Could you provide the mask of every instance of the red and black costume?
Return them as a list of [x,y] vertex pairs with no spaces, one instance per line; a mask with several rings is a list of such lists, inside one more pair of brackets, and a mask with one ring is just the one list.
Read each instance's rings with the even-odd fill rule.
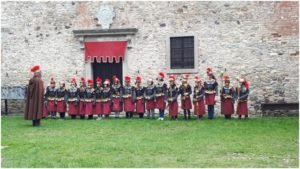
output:
[[86,93],[86,89],[85,78],[83,77],[81,77],[81,82],[80,82],[81,84],[78,95],[79,95],[79,110],[80,118],[83,119],[85,118],[85,103]]
[[119,118],[120,112],[122,112],[122,94],[123,96],[122,91],[123,93],[122,85],[120,83],[119,79],[115,76],[113,76],[112,79],[113,79],[113,83],[111,88],[112,92],[112,112],[115,112],[115,117],[118,118]]
[[64,86],[64,85],[63,83],[63,87],[59,87],[56,91],[56,110],[59,114],[61,119],[64,119],[65,117],[66,108],[67,102],[67,92]]
[[164,116],[164,112],[166,107],[167,93],[166,95],[167,90],[167,86],[165,82],[164,81],[164,77],[165,77],[164,73],[160,72],[159,75],[158,81],[156,85],[156,91],[155,98],[156,96],[155,106],[158,110],[159,108],[159,120],[163,120]]
[[103,106],[102,102],[103,94],[103,87],[101,86],[102,82],[102,79],[98,77],[96,79],[97,84],[97,88],[96,86],[94,93],[95,97],[95,109],[94,114],[98,116],[99,117],[101,117],[103,114]]
[[[56,92],[55,86],[51,87],[52,86],[48,86],[46,89],[45,98],[45,103],[47,108],[47,112],[50,113],[50,114],[52,118],[56,118],[56,106],[55,102]],[[55,85],[55,82],[53,78],[51,78],[51,80],[50,84]]]
[[126,118],[130,118],[133,117],[133,113],[135,109],[135,87],[130,85],[130,78],[129,76],[125,76],[125,81],[128,81],[129,83],[124,85],[123,88],[123,96],[124,110],[126,113]]
[[[192,109],[192,105],[190,96],[192,92],[191,86],[188,84],[187,80],[187,76],[186,76],[183,82],[183,83],[179,88],[179,93],[181,96],[181,106],[184,111],[184,118],[186,119],[188,119],[186,118],[191,119],[190,109]],[[187,116],[188,114],[188,118]]]
[[95,103],[94,99],[95,101],[94,94],[94,88],[92,87],[93,83],[93,80],[88,80],[88,86],[89,86],[86,90],[86,96],[84,101],[85,105],[85,114],[83,115],[87,115],[89,119],[92,119],[93,117]]
[[[145,110],[145,100],[144,96],[145,88],[143,86],[139,85],[138,84],[135,88],[136,102],[135,100],[136,106],[136,113],[140,114],[139,115],[139,118],[143,118]],[[137,78],[136,76],[136,81],[139,82],[141,82],[141,78],[139,75]]]
[[[202,118],[205,113],[205,104],[204,100],[205,90],[203,86],[201,85],[203,84],[198,84],[200,85],[195,85],[194,90],[193,96],[194,112],[195,115],[198,116],[198,119],[202,119]],[[195,78],[196,83],[199,82],[201,83],[201,81],[199,77],[197,75]]]
[[156,88],[152,81],[150,82],[153,84],[148,85],[145,89],[144,96],[146,103],[147,117],[150,118],[150,115],[154,120],[155,116],[154,111],[155,107],[156,93]]
[[[221,100],[222,104],[221,111],[224,115],[226,119],[230,119],[232,114],[234,114],[234,100],[235,92],[234,88],[228,85],[228,86],[225,85],[221,90]],[[230,82],[229,76],[224,76],[224,78],[225,84]]]
[[244,115],[246,119],[248,116],[248,106],[247,101],[248,103],[249,88],[249,84],[247,80],[245,79],[240,79],[240,86],[237,90],[237,96],[238,94],[237,101],[237,115],[238,113],[240,120],[243,114]]
[[172,119],[177,119],[178,115],[178,104],[177,99],[179,92],[178,88],[176,86],[175,81],[175,77],[174,75],[170,75],[169,80],[174,82],[173,83],[172,85],[171,83],[167,90],[167,94],[169,110],[169,114]]
[[103,111],[103,115],[108,118],[111,113],[112,97],[112,91],[110,86],[110,82],[109,79],[106,79],[104,83],[104,87],[102,93],[103,97],[102,98]]
[[76,117],[79,113],[79,98],[78,93],[79,95],[79,89],[76,87],[76,83],[75,79],[72,79],[72,80],[75,84],[74,86],[72,86],[68,89],[67,90],[67,99],[69,110],[68,108],[68,113],[71,117],[73,119],[77,118]]
[[214,75],[211,68],[208,68],[207,70],[207,74],[209,78],[209,79],[204,82],[205,94],[205,101],[208,108],[208,119],[213,119],[214,117],[214,106],[216,102],[215,100],[215,96],[218,95],[218,84]]

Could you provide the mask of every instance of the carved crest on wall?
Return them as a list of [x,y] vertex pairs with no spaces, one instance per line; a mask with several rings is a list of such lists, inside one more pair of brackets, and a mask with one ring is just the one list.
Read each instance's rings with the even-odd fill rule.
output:
[[101,24],[102,29],[109,29],[111,24],[112,24],[113,20],[114,16],[115,18],[115,13],[113,9],[113,6],[107,5],[102,5],[99,10],[98,15],[97,14],[99,24]]

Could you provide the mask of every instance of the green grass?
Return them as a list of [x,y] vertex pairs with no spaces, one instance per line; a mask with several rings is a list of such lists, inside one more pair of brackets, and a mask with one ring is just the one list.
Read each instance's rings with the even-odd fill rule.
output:
[[166,120],[162,121],[143,119],[112,119],[99,121],[93,120],[69,120],[62,121],[49,119],[43,120],[41,127],[31,127],[31,121],[26,121],[19,116],[2,117],[2,167],[295,167],[299,167],[298,117],[266,118],[255,118],[247,120],[227,120],[220,118],[210,121],[206,119],[202,121],[193,120],[189,121],[180,120],[176,121]]

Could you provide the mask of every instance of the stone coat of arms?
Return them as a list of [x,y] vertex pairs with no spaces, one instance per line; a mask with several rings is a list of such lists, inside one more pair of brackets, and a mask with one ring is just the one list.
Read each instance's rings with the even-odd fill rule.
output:
[[101,23],[102,29],[109,29],[110,27],[110,25],[113,21],[114,16],[115,18],[115,14],[113,10],[113,7],[108,5],[105,5],[101,6],[99,11],[98,14],[98,21],[100,25]]

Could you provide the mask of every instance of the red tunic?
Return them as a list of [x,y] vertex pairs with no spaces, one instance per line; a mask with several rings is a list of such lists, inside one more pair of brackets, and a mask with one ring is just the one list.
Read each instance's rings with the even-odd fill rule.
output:
[[169,114],[172,118],[173,117],[178,115],[178,102],[177,101],[171,102],[170,101],[168,102],[169,108]]
[[215,94],[207,94],[206,92],[205,97],[206,106],[207,105],[215,105]]
[[93,108],[93,102],[86,102],[85,109],[85,113],[83,114],[88,115],[92,115],[94,111]]
[[127,97],[129,98],[124,98],[124,111],[127,112],[133,112],[135,108],[135,104],[133,103],[132,102],[131,97]]
[[142,99],[137,99],[136,104],[136,112],[139,113],[144,113],[145,111],[145,103],[143,103]]
[[[224,105],[223,107],[223,103],[222,100],[220,105],[221,107],[221,114],[225,114],[223,113]],[[221,101],[222,99],[222,94],[221,92],[220,99]]]
[[237,114],[240,115],[248,115],[248,110],[247,101],[242,101],[244,102],[239,101],[241,102],[238,102],[237,109]]
[[188,96],[185,100],[181,99],[181,105],[182,109],[192,109],[192,105],[190,97]]
[[110,101],[104,101],[106,102],[102,102],[103,108],[103,113],[104,115],[108,115],[111,114],[111,105]]
[[103,106],[102,102],[96,102],[96,104],[94,114],[99,115],[103,114]]
[[66,112],[66,105],[64,101],[63,100],[61,101],[57,101],[57,105],[56,110],[58,112]]
[[197,115],[204,115],[206,113],[205,110],[205,106],[204,99],[201,100],[193,102],[194,104],[194,114]]
[[85,108],[84,101],[80,101],[79,106],[79,113],[80,115],[84,115],[85,113]]
[[155,107],[158,109],[165,109],[166,103],[165,105],[164,96],[158,96],[160,97],[156,97]]
[[154,100],[146,100],[146,108],[147,110],[154,109],[155,109],[155,104]]
[[56,112],[56,108],[55,101],[53,100],[49,100],[47,106],[47,111],[50,112]]
[[43,116],[44,118],[48,117],[48,113],[46,105],[44,103],[43,110]]
[[222,113],[225,115],[230,115],[234,114],[234,106],[231,98],[227,99],[224,99],[224,101],[222,101]]
[[77,106],[75,101],[71,101],[73,102],[68,102],[69,107],[68,114],[71,115],[78,115],[78,104]]
[[112,111],[115,112],[121,112],[122,110],[122,105],[121,98],[114,97],[112,101],[113,101]]

